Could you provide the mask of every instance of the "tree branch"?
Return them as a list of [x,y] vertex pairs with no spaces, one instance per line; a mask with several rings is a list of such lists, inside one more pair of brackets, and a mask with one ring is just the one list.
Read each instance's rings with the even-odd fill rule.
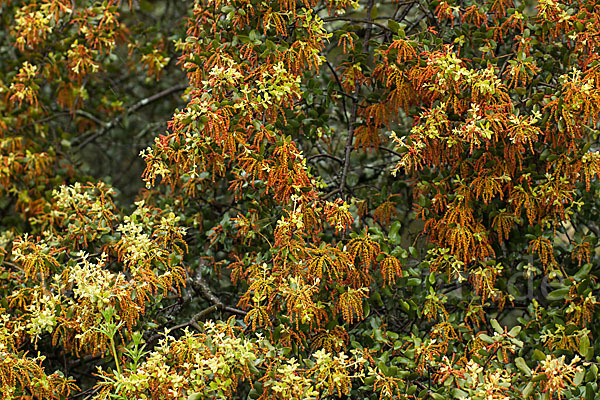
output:
[[[344,158],[342,174],[339,187],[337,192],[341,192],[343,198],[343,192],[345,188],[347,175],[348,173],[350,162],[350,156],[353,148],[354,126],[357,118],[358,102],[353,100],[350,119],[349,123],[348,134],[346,141]],[[359,88],[357,87],[356,91],[358,92]]]
[[139,101],[130,107],[123,113],[108,122],[104,122],[100,121],[101,129],[82,140],[83,141],[76,146],[80,149],[82,149],[95,140],[109,131],[127,115],[134,113],[141,108],[175,92],[183,90],[189,86],[186,84],[181,84],[169,88]]
[[[204,280],[201,275],[200,271],[199,269],[193,280],[189,280],[194,291],[198,294],[210,301],[216,308],[209,312],[220,310],[228,312],[242,316],[246,316],[247,312],[233,307],[227,306],[211,291],[207,284]],[[200,315],[202,316],[206,314]]]
[[[331,71],[340,89],[341,94],[350,98],[354,101],[356,98],[348,94],[344,91],[343,86],[337,74],[337,73],[331,64],[326,58],[325,62]],[[346,123],[348,123],[348,116],[346,107],[346,103],[344,99],[342,99],[342,105],[344,112],[344,116],[346,120]]]
[[[181,329],[190,326],[197,330],[201,330],[201,328],[198,324],[199,321],[212,313],[216,311],[222,311],[243,316],[247,315],[246,311],[225,305],[211,290],[205,280],[202,278],[200,268],[193,278],[188,278],[188,283],[194,291],[195,293],[208,300],[212,305],[198,312],[189,320],[180,324],[167,328],[169,332]],[[163,333],[155,333],[146,340],[146,343],[151,343],[163,336]]]
[[[360,86],[358,83],[356,86],[354,97],[352,104],[351,114],[348,129],[348,136],[346,140],[345,149],[343,169],[338,190],[344,198],[344,191],[346,184],[346,180],[349,168],[350,161],[350,157],[353,147],[353,141],[355,125],[357,117],[358,105],[358,98],[360,91]],[[369,54],[369,42],[373,28],[367,28],[363,42],[362,52]],[[367,12],[368,21],[371,21],[370,16],[374,4],[374,0],[369,0],[366,12]]]

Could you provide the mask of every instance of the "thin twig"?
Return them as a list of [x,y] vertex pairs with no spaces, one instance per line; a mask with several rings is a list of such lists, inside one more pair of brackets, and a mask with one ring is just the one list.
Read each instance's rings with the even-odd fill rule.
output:
[[399,157],[403,157],[401,156],[403,155],[389,148],[381,146],[379,146],[379,150],[380,149],[384,151],[388,152],[395,155]]
[[[349,95],[344,91],[343,86],[337,74],[337,73],[329,61],[326,59],[325,61],[327,66],[328,66],[332,73],[340,89],[340,93],[341,93],[346,96],[352,98],[350,99],[355,100],[354,96]],[[348,123],[348,117],[345,100],[346,99],[342,99],[342,105],[344,112],[344,116],[346,120],[346,123]]]
[[99,386],[94,386],[84,391],[74,395],[68,397],[69,400],[76,399],[80,397],[88,395],[86,398],[86,399],[93,395],[101,389],[101,387]]
[[345,21],[357,23],[364,23],[376,26],[380,28],[393,33],[393,31],[388,27],[382,24],[375,22],[370,19],[360,19],[344,17],[330,17],[322,19],[324,22],[341,21]]
[[103,121],[99,119],[99,118],[88,112],[83,110],[77,110],[76,109],[75,114],[81,116],[90,120],[101,126],[105,126],[106,122]]
[[310,156],[311,157],[306,158],[306,161],[309,162],[315,159],[320,158],[329,158],[336,161],[341,164],[345,163],[343,161],[343,160],[338,157],[325,153],[321,153],[323,154],[318,154]]

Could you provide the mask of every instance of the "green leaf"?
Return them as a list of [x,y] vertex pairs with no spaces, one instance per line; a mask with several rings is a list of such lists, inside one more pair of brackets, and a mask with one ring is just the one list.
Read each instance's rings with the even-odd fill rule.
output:
[[456,388],[452,390],[452,395],[456,398],[460,399],[467,398],[469,394],[460,389]]
[[429,274],[428,279],[429,284],[434,285],[436,280],[436,277],[434,272],[433,272]]
[[515,363],[516,365],[519,369],[520,370],[528,376],[530,376],[532,375],[532,371],[531,370],[522,357],[518,357],[515,359]]
[[548,294],[547,299],[547,300],[552,301],[563,300],[568,293],[570,288],[562,288],[553,291]]
[[399,221],[395,221],[391,226],[388,237],[389,237],[390,242],[395,245],[399,245],[401,241],[401,236],[399,233],[402,226],[401,222]]
[[486,334],[482,334],[484,333],[481,334],[480,333],[478,337],[485,342],[489,344],[491,344],[495,342],[495,340],[491,337]]
[[149,1],[145,0],[141,0],[139,4],[141,10],[145,12],[150,12],[153,10],[153,6]]
[[584,279],[588,276],[591,270],[592,266],[591,262],[586,264],[584,264],[581,268],[573,277],[575,280],[580,281]]
[[597,378],[598,368],[595,364],[593,364],[589,367],[588,371],[585,376],[585,381],[588,382],[595,382]]
[[389,19],[387,23],[388,27],[395,33],[399,33],[398,32],[400,28],[400,24],[397,22],[391,19]]
[[523,390],[522,394],[524,399],[525,399],[531,396],[532,392],[533,392],[534,386],[532,382],[529,382]]
[[380,292],[379,293],[378,291],[373,294],[372,298],[379,307],[385,306],[382,300]]
[[505,331],[504,330],[501,326],[496,319],[491,319],[490,323],[496,332],[496,333],[501,334]]
[[589,339],[587,335],[585,335],[580,339],[579,346],[579,353],[584,357],[586,357],[589,349],[590,343]]
[[416,248],[411,246],[408,250],[411,255],[412,256],[416,258],[417,258],[418,255],[417,250]]
[[520,325],[516,325],[518,326],[515,326],[510,330],[508,334],[512,337],[516,337],[521,331],[522,327]]
[[376,19],[378,15],[378,8],[377,6],[373,6],[371,10],[370,17],[372,20]]
[[407,302],[403,300],[400,300],[400,304],[403,310],[406,312],[410,311],[410,304]]
[[417,286],[421,284],[421,279],[417,278],[409,278],[406,285],[409,286]]
[[546,355],[538,349],[535,349],[534,351],[533,358],[538,361],[541,361],[546,359]]
[[544,380],[547,380],[547,375],[545,373],[541,373],[539,374],[538,374],[532,378],[531,382],[536,382]]
[[594,400],[595,395],[595,391],[593,386],[591,383],[587,383],[586,385],[585,392],[585,400]]
[[583,371],[579,371],[575,373],[574,377],[573,382],[576,387],[579,387],[583,381],[585,375]]

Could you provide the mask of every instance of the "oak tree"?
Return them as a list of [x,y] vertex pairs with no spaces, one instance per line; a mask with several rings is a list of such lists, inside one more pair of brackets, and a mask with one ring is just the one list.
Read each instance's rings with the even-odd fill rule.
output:
[[597,319],[600,154],[596,145],[600,113],[600,8],[594,1],[342,0],[212,0],[178,1],[0,0],[0,391],[6,399],[205,399],[220,398],[297,399],[355,398],[384,399],[593,399],[598,390]]

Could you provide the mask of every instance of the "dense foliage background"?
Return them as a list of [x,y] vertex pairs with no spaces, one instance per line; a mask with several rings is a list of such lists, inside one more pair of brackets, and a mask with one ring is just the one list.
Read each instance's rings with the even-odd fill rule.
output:
[[286,399],[366,398],[497,399],[594,399],[598,390],[598,261],[600,156],[596,145],[600,103],[600,5],[593,1],[399,1],[305,0],[165,1],[0,0],[0,391],[3,399],[188,399],[237,398]]

